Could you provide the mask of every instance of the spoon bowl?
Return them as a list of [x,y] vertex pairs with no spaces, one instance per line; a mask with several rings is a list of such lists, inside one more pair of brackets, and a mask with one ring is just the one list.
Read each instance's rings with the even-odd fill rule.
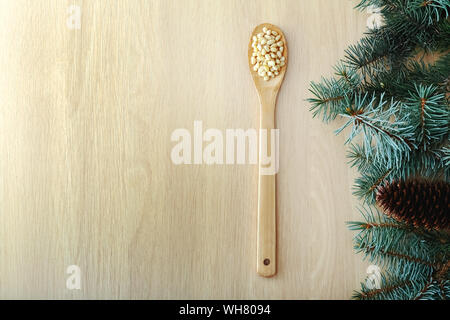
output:
[[[283,82],[287,67],[288,61],[288,51],[287,42],[284,34],[281,29],[274,25],[268,23],[264,23],[259,25],[253,30],[248,47],[248,61],[251,74],[256,88],[259,94],[264,91],[272,89],[276,93],[278,92]],[[257,72],[253,70],[253,66],[251,63],[251,59],[253,52],[252,42],[253,42],[252,38],[258,34],[263,32],[264,27],[271,30],[275,31],[281,36],[280,40],[284,42],[284,48],[283,55],[285,58],[285,66],[280,70],[279,75],[267,81],[260,77]]]

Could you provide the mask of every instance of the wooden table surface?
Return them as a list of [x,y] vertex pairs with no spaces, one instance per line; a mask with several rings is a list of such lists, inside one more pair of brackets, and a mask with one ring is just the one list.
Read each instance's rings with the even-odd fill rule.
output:
[[[359,218],[358,203],[351,193],[355,172],[348,169],[343,143],[346,136],[335,137],[333,133],[340,123],[327,126],[312,118],[307,101],[309,82],[332,74],[332,66],[343,56],[345,48],[359,39],[365,30],[368,13],[351,9],[358,1],[336,0],[160,0],[57,0],[4,0],[0,5],[0,298],[115,299],[348,299],[365,276],[366,262],[352,250],[352,234],[344,223]],[[262,21],[276,24],[285,32],[289,47],[289,66],[278,100],[276,122],[280,132],[280,170],[277,177],[278,199],[278,274],[272,278],[261,278],[256,273],[257,165],[175,165],[170,158],[172,148],[171,133],[179,127],[193,131],[194,120],[202,121],[204,129],[259,128],[258,100],[248,68],[247,47],[251,30]],[[81,269],[81,290],[68,290],[66,268],[75,264]],[[81,7],[81,29],[70,29],[66,23],[70,4]]]

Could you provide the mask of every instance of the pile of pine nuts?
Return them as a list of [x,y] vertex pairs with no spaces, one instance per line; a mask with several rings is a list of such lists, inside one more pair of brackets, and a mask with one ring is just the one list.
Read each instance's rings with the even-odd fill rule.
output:
[[252,43],[253,51],[251,59],[251,63],[255,72],[266,81],[279,75],[281,69],[285,66],[284,43],[281,39],[281,36],[277,32],[264,27],[262,31],[252,38]]

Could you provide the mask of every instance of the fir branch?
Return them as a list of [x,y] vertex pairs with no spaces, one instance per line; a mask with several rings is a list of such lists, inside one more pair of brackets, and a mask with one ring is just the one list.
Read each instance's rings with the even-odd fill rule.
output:
[[[381,230],[381,232],[392,232],[396,230],[402,232],[402,235],[413,234],[421,241],[425,241],[432,244],[432,246],[439,246],[438,250],[442,253],[448,252],[447,248],[450,244],[450,232],[446,231],[427,230],[427,229],[406,224],[403,222],[398,221],[385,215],[380,214],[377,210],[373,210],[370,208],[364,208],[359,210],[366,221],[358,221],[348,222],[347,224],[350,230],[357,231],[366,231],[370,229],[374,229]],[[444,255],[441,259],[443,261],[447,261],[447,256]]]
[[361,199],[365,202],[369,204],[374,204],[376,195],[376,189],[387,180],[390,179],[390,175],[392,174],[392,169],[388,168],[384,168],[376,166],[373,166],[371,172],[366,172],[361,177],[356,178],[355,183],[353,189],[353,194]]
[[446,53],[438,58],[434,64],[424,63],[423,59],[417,60],[415,57],[407,59],[397,65],[395,72],[391,70],[376,73],[371,79],[371,81],[362,83],[360,87],[361,91],[371,94],[380,95],[384,93],[386,98],[390,99],[394,98],[399,101],[405,101],[410,97],[410,93],[416,91],[417,85],[428,86],[432,85],[437,87],[437,93],[448,93],[449,78],[450,72],[450,53]]
[[429,290],[433,283],[433,279],[431,276],[430,279],[425,283],[423,287],[418,294],[414,299],[415,300],[421,300],[428,295],[429,295]]
[[342,108],[341,103],[345,98],[347,94],[347,90],[341,86],[341,83],[335,79],[322,79],[321,83],[316,83],[312,82],[310,92],[316,97],[308,99],[308,100],[312,105],[311,109],[309,110],[313,112],[313,117],[317,116],[322,115],[323,121],[326,122],[333,120],[342,112]]
[[439,57],[434,64],[426,63],[422,60],[408,60],[404,66],[405,71],[404,78],[397,80],[403,82],[404,91],[404,95],[406,98],[411,91],[416,91],[417,85],[421,85],[425,87],[433,85],[438,88],[437,92],[445,94],[448,90],[446,87],[449,80],[450,70],[450,53],[447,53]]
[[399,278],[394,274],[388,272],[381,274],[381,286],[377,288],[368,287],[365,283],[361,283],[361,292],[354,292],[353,299],[362,300],[409,300],[413,299],[419,295],[427,284],[426,280],[412,280]]
[[[379,254],[384,255],[388,257],[396,259],[405,260],[406,262],[410,262],[432,268],[436,266],[432,263],[427,261],[410,255],[398,253],[393,251],[387,251],[383,249],[378,249],[380,250],[376,253]],[[374,255],[376,251],[376,246],[371,246],[373,247],[363,247],[361,248],[365,249],[365,253],[373,254]]]
[[444,98],[444,94],[437,94],[437,88],[431,85],[426,87],[416,84],[414,92],[410,92],[410,95],[405,104],[404,112],[406,112],[409,124],[414,128],[415,138],[418,145],[425,151],[429,150],[429,149],[432,144],[440,141],[448,134],[449,130],[450,110],[446,104]]
[[367,170],[374,165],[373,157],[369,156],[368,155],[368,154],[372,154],[374,152],[366,152],[364,147],[363,145],[351,143],[348,150],[347,155],[348,160],[349,158],[349,163],[351,167],[356,167],[360,173],[367,171]]
[[360,86],[362,82],[360,77],[356,71],[347,67],[345,64],[341,62],[334,67],[336,77],[337,75],[341,81],[341,85],[346,88],[347,88],[349,92],[356,93],[359,89]]
[[445,161],[450,161],[450,155],[445,159],[444,150],[450,153],[450,149],[432,150],[425,151],[415,150],[409,154],[409,158],[405,158],[395,167],[390,166],[386,156],[375,160],[373,156],[373,152],[367,152],[364,145],[356,144],[351,144],[347,156],[352,167],[356,167],[361,174],[355,181],[354,190],[353,194],[364,200],[367,204],[373,204],[375,199],[375,194],[378,188],[394,180],[403,180],[413,177],[425,177],[431,181],[438,180],[442,180],[448,182],[450,178],[450,173],[449,166],[444,165]]
[[[345,144],[350,144],[348,155],[351,166],[357,168],[361,175],[355,180],[354,193],[371,205],[374,201],[376,192],[390,181],[417,177],[450,181],[449,109],[450,97],[450,0],[361,0],[357,6],[359,10],[372,6],[378,7],[384,21],[384,26],[368,32],[357,44],[349,47],[342,62],[335,67],[335,79],[322,80],[319,84],[312,83],[311,90],[315,97],[310,100],[314,117],[322,113],[324,121],[334,120],[338,115],[348,120],[336,131],[337,135],[348,127],[351,132]],[[355,249],[366,254],[369,259],[387,269],[380,289],[372,289],[362,284],[362,291],[355,294],[355,298],[374,300],[379,299],[450,299],[450,284],[448,266],[450,255],[450,233],[411,226],[380,215],[376,216],[370,211],[362,211],[365,221],[349,223],[350,229],[360,231],[355,238]],[[439,58],[434,64],[417,59],[418,52],[437,53]]]
[[405,11],[411,16],[421,23],[425,22],[429,25],[436,23],[443,19],[447,19],[449,16],[450,2],[447,0],[410,0],[407,6]]
[[378,72],[386,72],[392,68],[396,59],[392,54],[398,51],[393,36],[383,28],[380,29],[367,34],[367,36],[361,39],[358,44],[349,46],[349,47],[345,52],[344,64],[353,70],[360,71],[363,79],[367,81],[374,77]]
[[431,276],[425,279],[415,280],[408,280],[402,279],[391,273],[381,274],[381,284],[379,288],[368,287],[365,283],[361,283],[361,292],[354,292],[354,293],[352,298],[358,300],[443,300],[450,299],[450,281],[446,280],[440,281],[435,279]]
[[391,101],[386,108],[387,103],[384,99],[382,94],[378,99],[374,96],[369,100],[367,95],[355,94],[353,100],[347,97],[345,101],[346,106],[345,113],[340,115],[349,119],[342,127],[336,130],[336,134],[341,133],[346,127],[353,126],[346,144],[351,142],[356,136],[361,135],[365,152],[367,157],[372,156],[376,162],[381,159],[386,160],[389,167],[396,167],[404,158],[408,158],[408,153],[416,147],[411,139],[413,135],[412,128],[406,122],[407,119],[397,112],[400,108],[398,103]]
[[450,299],[450,280],[435,280],[431,278],[430,281],[425,284],[423,288],[413,300],[446,300]]
[[443,156],[442,157],[442,161],[443,163],[447,168],[450,167],[450,148],[449,148],[446,147],[442,149]]
[[411,286],[411,281],[399,281],[395,283],[381,287],[383,288],[375,289],[363,290],[359,293],[354,294],[353,299],[362,300],[373,300],[384,299],[389,295],[393,294]]
[[447,235],[445,232],[430,232],[422,228],[412,227],[388,217],[380,215],[377,211],[373,212],[370,208],[360,210],[362,214],[365,218],[365,222],[352,222],[348,223],[350,229],[359,231],[355,238],[355,249],[360,252],[363,252],[371,261],[387,268],[390,273],[399,275],[400,279],[419,280],[431,276],[448,259],[441,254],[447,249],[448,242],[438,240],[441,235],[444,240]]

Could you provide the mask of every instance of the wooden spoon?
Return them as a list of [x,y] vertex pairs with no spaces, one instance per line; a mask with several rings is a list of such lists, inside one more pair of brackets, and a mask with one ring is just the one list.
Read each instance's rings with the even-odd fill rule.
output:
[[[258,274],[265,277],[269,277],[276,274],[276,187],[276,171],[273,175],[261,174],[265,168],[261,161],[261,153],[263,144],[267,146],[266,150],[268,157],[272,149],[278,150],[276,147],[271,149],[271,130],[275,128],[275,110],[278,93],[284,79],[287,66],[288,54],[286,38],[281,30],[272,24],[265,23],[256,27],[251,36],[248,51],[248,57],[250,69],[259,97],[260,103],[260,129],[266,129],[267,133],[266,137],[259,136],[259,173],[258,196],[257,245],[257,270]],[[283,53],[286,65],[280,70],[279,75],[266,81],[255,72],[251,63],[251,58],[253,53],[252,38],[262,31],[264,27],[281,35],[281,39],[284,43],[284,49]],[[263,140],[267,137],[267,142]]]

